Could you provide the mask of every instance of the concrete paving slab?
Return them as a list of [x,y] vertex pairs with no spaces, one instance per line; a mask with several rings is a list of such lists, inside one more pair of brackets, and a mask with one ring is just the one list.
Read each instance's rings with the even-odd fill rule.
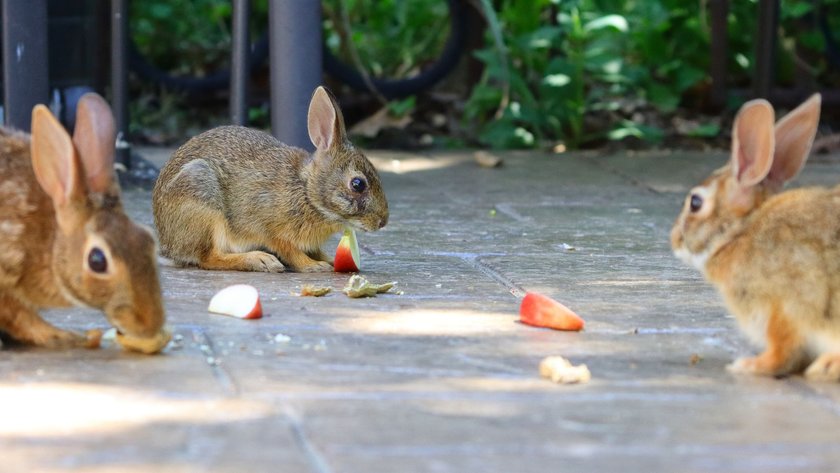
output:
[[[830,472],[840,461],[836,432],[840,426],[840,385],[807,383],[799,375],[782,380],[735,377],[724,366],[737,356],[753,353],[709,284],[671,255],[667,235],[687,190],[728,157],[721,153],[675,153],[573,154],[505,153],[502,169],[479,169],[469,153],[373,153],[391,204],[391,221],[383,231],[361,235],[363,274],[375,282],[398,281],[401,293],[354,301],[340,293],[348,274],[253,274],[161,266],[166,311],[178,341],[158,356],[131,355],[111,345],[94,351],[50,351],[11,346],[0,352],[0,443],[4,471],[175,472],[212,471],[278,471],[322,473],[512,471],[658,471]],[[533,289],[563,301],[587,319],[584,333],[560,333],[517,323],[519,297]],[[234,283],[249,283],[260,289],[266,317],[249,322],[206,313],[207,302],[217,290]],[[594,379],[587,385],[559,386],[539,378],[536,365],[546,355],[562,355],[589,366]],[[47,313],[56,324],[81,330],[106,325],[101,313],[73,308]],[[840,182],[840,164],[831,156],[820,158],[803,172],[801,184]],[[152,226],[150,191],[127,189],[124,206],[136,221]],[[322,299],[298,297],[302,284],[328,285],[335,291]],[[161,165],[172,150],[142,150],[153,161]]]

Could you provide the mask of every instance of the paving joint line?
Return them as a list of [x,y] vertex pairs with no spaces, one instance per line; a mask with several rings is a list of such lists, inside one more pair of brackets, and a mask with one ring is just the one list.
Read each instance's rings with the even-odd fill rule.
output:
[[201,328],[192,328],[193,340],[198,343],[201,351],[205,358],[207,365],[210,367],[214,377],[221,387],[224,392],[229,396],[239,396],[240,390],[232,376],[225,367],[221,364],[222,360],[216,350],[213,342],[209,335]]
[[470,264],[480,271],[480,272],[494,280],[508,290],[512,296],[522,299],[524,297],[527,291],[485,262],[481,261],[481,256],[476,256],[474,257],[461,257],[462,260]]
[[309,439],[304,430],[300,417],[292,408],[287,406],[284,410],[284,415],[289,422],[292,433],[312,469],[316,473],[332,473],[332,470],[326,460]]
[[792,387],[794,391],[801,393],[804,397],[815,402],[822,407],[824,407],[836,416],[840,416],[840,403],[828,396],[818,391],[804,380],[791,377],[787,384]]
[[658,196],[662,196],[666,194],[645,183],[635,178],[628,174],[600,162],[594,157],[581,157],[581,159],[593,165],[598,168],[616,176],[631,183],[633,186],[641,188]]

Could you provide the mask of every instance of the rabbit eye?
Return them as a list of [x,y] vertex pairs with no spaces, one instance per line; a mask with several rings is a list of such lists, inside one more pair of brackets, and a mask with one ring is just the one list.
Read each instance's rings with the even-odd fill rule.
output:
[[367,183],[364,179],[359,177],[355,177],[349,182],[353,190],[360,193],[367,189]]
[[108,267],[107,261],[106,257],[104,253],[100,248],[95,247],[91,249],[88,255],[88,265],[91,270],[97,273],[103,273],[107,271]]
[[691,212],[697,212],[702,208],[703,204],[703,199],[700,195],[696,194],[692,194],[690,198],[690,204],[689,204]]

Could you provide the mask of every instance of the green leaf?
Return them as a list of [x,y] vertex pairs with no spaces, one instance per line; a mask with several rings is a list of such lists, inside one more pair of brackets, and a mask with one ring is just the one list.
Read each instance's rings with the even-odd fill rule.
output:
[[813,11],[814,7],[813,2],[790,2],[784,5],[784,8],[781,9],[785,17],[792,18],[800,18]]
[[623,16],[614,14],[601,17],[586,23],[584,26],[584,31],[590,32],[606,28],[613,28],[621,32],[628,32],[628,22]]
[[411,96],[407,98],[402,100],[393,100],[389,102],[387,106],[390,113],[396,117],[402,117],[410,113],[414,110],[416,103],[416,96]]
[[681,98],[680,94],[668,87],[658,83],[652,83],[648,88],[647,93],[647,97],[649,101],[663,112],[671,112],[675,110],[679,104]]
[[686,133],[687,136],[709,138],[716,137],[720,132],[720,125],[716,123],[708,123],[704,124],[700,124],[691,130]]
[[544,77],[543,82],[545,84],[552,87],[563,87],[571,82],[571,79],[567,74],[550,74]]
[[625,121],[617,127],[607,133],[607,138],[614,141],[619,141],[628,137],[635,137],[647,141],[651,141],[655,142],[661,140],[665,133],[660,128],[652,126],[639,124],[629,121]]

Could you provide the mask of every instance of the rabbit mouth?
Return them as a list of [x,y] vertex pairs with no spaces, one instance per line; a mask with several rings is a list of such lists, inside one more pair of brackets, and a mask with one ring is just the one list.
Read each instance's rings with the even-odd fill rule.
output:
[[139,314],[129,305],[118,306],[114,311],[107,313],[108,320],[120,335],[125,336],[144,338],[154,336],[158,331],[160,327],[152,327],[156,324],[139,319]]
[[343,223],[348,227],[352,228],[354,230],[363,232],[367,232],[374,231],[374,229],[368,227],[366,223],[364,222],[349,220],[347,220]]

